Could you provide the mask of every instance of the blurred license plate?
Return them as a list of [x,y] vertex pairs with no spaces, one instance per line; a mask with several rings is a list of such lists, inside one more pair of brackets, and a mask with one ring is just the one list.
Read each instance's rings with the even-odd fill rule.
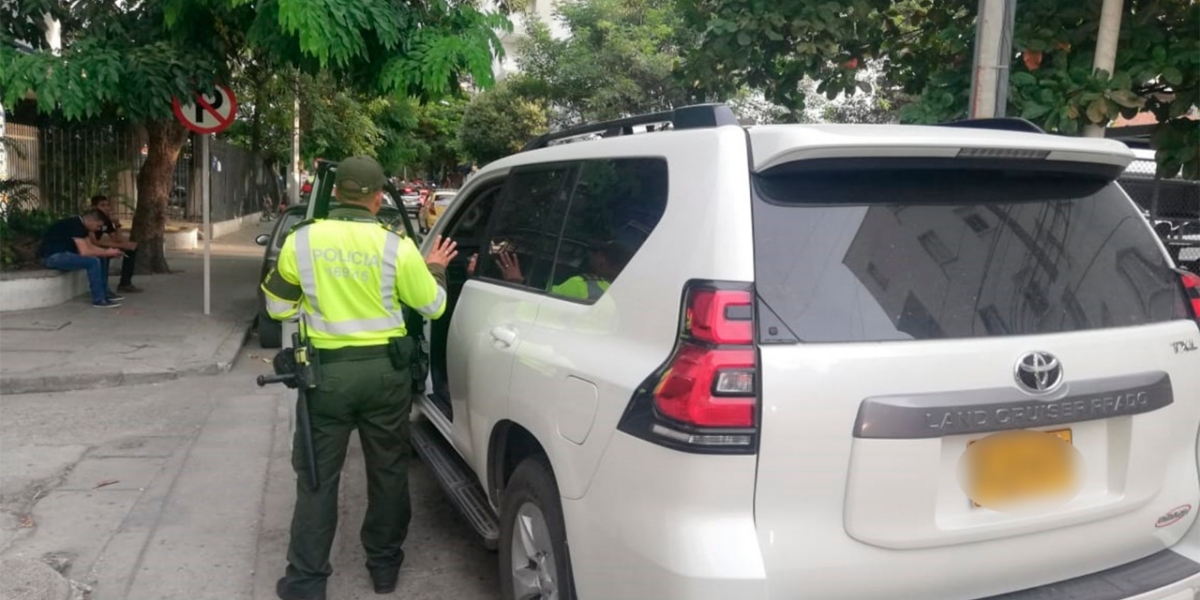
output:
[[1069,428],[1051,431],[1023,431],[1007,432],[969,442],[967,472],[969,479],[968,493],[975,507],[1002,508],[1008,505],[1060,495],[1073,489],[1075,482],[1073,455],[1061,442],[1072,445],[1072,433]]

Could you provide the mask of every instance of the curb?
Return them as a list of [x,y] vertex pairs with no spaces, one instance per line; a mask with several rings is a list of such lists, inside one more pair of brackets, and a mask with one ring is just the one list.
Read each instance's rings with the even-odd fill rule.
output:
[[178,368],[144,371],[137,370],[102,373],[79,373],[60,375],[28,375],[0,376],[0,388],[4,395],[12,395],[77,391],[159,383],[193,375],[215,375],[230,371],[237,357],[249,336],[254,323],[253,316],[239,320],[230,328],[210,360],[186,363]]
[[0,600],[69,600],[72,595],[72,585],[62,575],[45,563],[34,559],[8,559],[0,563]]

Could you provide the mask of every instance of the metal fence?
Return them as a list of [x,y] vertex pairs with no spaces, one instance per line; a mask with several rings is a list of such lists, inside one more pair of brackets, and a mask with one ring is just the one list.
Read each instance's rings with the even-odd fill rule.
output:
[[1152,219],[1167,219],[1185,221],[1200,221],[1200,181],[1178,178],[1162,179],[1156,177],[1156,162],[1151,159],[1137,159],[1128,167],[1119,180],[1121,185],[1135,202],[1150,214]]
[[[9,121],[4,131],[6,141],[6,177],[35,182],[33,207],[61,215],[76,213],[86,208],[92,195],[103,194],[112,199],[117,218],[130,224],[137,204],[137,174],[146,159],[145,134],[125,124],[36,126]],[[224,221],[262,210],[261,192],[270,178],[265,168],[260,170],[260,182],[254,181],[256,163],[262,164],[252,153],[219,139],[213,139],[210,144],[212,221]],[[175,167],[167,217],[172,220],[198,221],[202,219],[202,206],[198,141],[193,135],[185,142]]]
[[136,195],[136,167],[141,167],[136,155],[139,147],[136,136],[120,125],[42,128],[11,122],[6,126],[6,137],[9,141],[7,156],[8,178],[32,181],[35,185],[32,191],[33,205],[24,208],[40,208],[58,215],[78,212],[87,206],[90,196],[103,193],[114,200],[118,214],[126,211],[131,215]]

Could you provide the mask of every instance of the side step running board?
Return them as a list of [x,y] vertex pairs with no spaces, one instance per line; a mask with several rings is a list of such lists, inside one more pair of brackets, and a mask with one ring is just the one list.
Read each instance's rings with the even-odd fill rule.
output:
[[454,451],[430,422],[423,420],[412,423],[411,438],[413,447],[422,460],[430,469],[454,504],[482,539],[484,546],[490,550],[498,549],[499,533],[499,524],[482,487],[471,470]]

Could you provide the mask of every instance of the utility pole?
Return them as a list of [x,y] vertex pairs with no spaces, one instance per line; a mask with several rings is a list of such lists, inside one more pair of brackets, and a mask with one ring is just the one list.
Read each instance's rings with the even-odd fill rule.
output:
[[1014,23],[1016,0],[979,0],[972,79],[971,104],[968,111],[971,118],[983,118],[1002,117],[1006,115],[1012,47],[1012,34]]
[[[6,145],[0,142],[0,180],[7,179],[8,175]],[[2,102],[0,102],[0,139],[6,137],[6,113]],[[0,202],[0,213],[6,214],[6,207]]]
[[[1103,0],[1101,11],[1097,41],[1093,64],[1094,72],[1102,70],[1112,76],[1114,71],[1116,54],[1119,38],[1123,6],[1123,0]],[[1088,137],[1104,137],[1105,124],[1088,124],[1084,129],[1084,135]]]
[[299,199],[301,186],[300,173],[300,100],[299,96],[300,88],[299,74],[294,79],[295,84],[294,111],[291,162],[291,174],[289,184],[289,205],[294,206],[300,203]]

